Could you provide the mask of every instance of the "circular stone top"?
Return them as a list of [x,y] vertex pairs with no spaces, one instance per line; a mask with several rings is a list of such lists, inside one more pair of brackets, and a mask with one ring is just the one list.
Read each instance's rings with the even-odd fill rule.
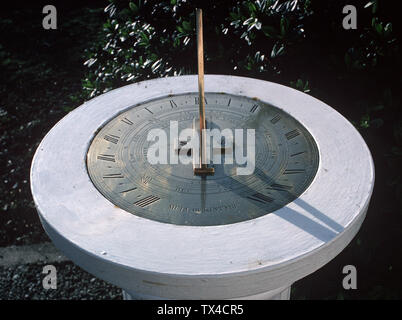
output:
[[297,121],[311,136],[318,150],[316,173],[300,194],[282,207],[274,209],[271,213],[227,224],[213,225],[187,225],[161,222],[128,212],[110,201],[94,186],[87,169],[87,152],[97,134],[114,118],[130,110],[133,106],[172,95],[189,95],[197,92],[197,76],[164,78],[137,83],[111,91],[87,102],[67,115],[48,133],[39,146],[34,157],[31,170],[31,190],[44,228],[58,248],[84,269],[129,291],[136,291],[146,296],[199,299],[240,298],[286,286],[316,270],[337,255],[351,240],[358,230],[365,216],[374,184],[374,167],[370,153],[363,139],[356,130],[343,116],[319,100],[293,89],[273,83],[249,78],[217,75],[205,75],[205,94],[221,93],[251,99],[255,98],[262,103],[275,107]]

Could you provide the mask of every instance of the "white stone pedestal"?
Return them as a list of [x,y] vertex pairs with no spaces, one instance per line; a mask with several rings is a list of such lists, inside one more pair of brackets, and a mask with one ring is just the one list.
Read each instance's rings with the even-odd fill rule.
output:
[[197,92],[197,76],[188,76],[157,79],[134,84],[112,91],[91,100],[68,114],[47,134],[36,151],[31,168],[31,187],[34,200],[44,228],[54,244],[78,265],[94,275],[124,289],[126,298],[148,299],[289,299],[291,284],[322,267],[346,247],[358,231],[365,217],[374,184],[374,167],[369,150],[357,130],[339,113],[324,103],[299,91],[277,84],[249,78],[215,75],[205,75],[205,92],[223,92],[257,99],[280,108],[294,117],[310,132],[317,144],[320,156],[318,171],[312,183],[300,197],[275,212],[244,222],[215,226],[183,226],[161,223],[130,214],[109,202],[93,185],[88,175],[85,159],[91,140],[100,127],[121,112],[139,103],[171,94]]

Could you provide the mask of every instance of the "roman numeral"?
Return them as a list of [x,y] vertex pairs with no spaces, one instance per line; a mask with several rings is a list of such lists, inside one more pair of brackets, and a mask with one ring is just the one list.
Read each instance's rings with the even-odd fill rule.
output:
[[151,195],[149,196],[148,196],[135,202],[134,201],[134,205],[140,206],[141,207],[145,207],[159,200],[160,200],[160,198],[156,196]]
[[231,98],[230,97],[227,105],[228,106],[230,106],[231,102]]
[[[199,104],[199,97],[195,97],[195,104]],[[208,100],[204,97],[205,104],[208,104],[207,101]]]
[[120,192],[121,193],[127,193],[131,191],[133,191],[137,189],[137,187],[134,187]]
[[279,191],[287,191],[292,189],[292,186],[277,184],[273,184],[269,187],[267,187],[267,189]]
[[141,177],[141,182],[144,184],[148,184],[152,179],[152,177],[151,176],[147,176],[145,175]]
[[256,103],[255,106],[254,104],[250,110],[251,113],[253,113],[257,110],[258,106]]
[[124,176],[120,173],[117,173],[113,174],[107,174],[103,176],[104,179],[109,178],[124,178]]
[[247,197],[249,199],[262,203],[266,204],[267,203],[271,203],[274,199],[271,198],[267,196],[260,193],[256,193],[252,195]]
[[169,101],[172,108],[176,108],[177,106],[177,104],[172,100]]
[[101,155],[98,155],[97,159],[107,161],[115,162],[115,155],[99,154]]
[[126,118],[121,119],[121,121],[129,125],[133,125],[133,122],[129,120],[129,119],[125,117]]
[[292,139],[299,135],[300,133],[301,132],[297,129],[293,130],[289,132],[286,134],[285,135],[287,139],[288,140]]
[[106,135],[105,134],[104,139],[112,143],[117,144],[120,137],[119,137],[115,135],[109,134],[111,135]]
[[303,169],[286,169],[283,174],[294,174],[303,173],[306,171]]
[[152,112],[147,108],[143,108],[146,110],[150,113],[153,114],[153,112]]
[[307,151],[303,151],[301,152],[295,153],[289,156],[291,157],[299,155],[304,153]]
[[281,118],[281,117],[278,113],[275,117],[270,120],[272,124],[276,124]]

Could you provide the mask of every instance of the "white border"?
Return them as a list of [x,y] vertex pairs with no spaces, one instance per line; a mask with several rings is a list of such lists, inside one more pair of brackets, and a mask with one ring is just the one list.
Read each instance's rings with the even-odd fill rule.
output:
[[294,117],[306,127],[315,139],[320,153],[320,163],[316,177],[309,187],[298,199],[273,213],[251,220],[228,225],[202,227],[165,224],[136,216],[114,206],[97,191],[88,176],[85,161],[89,143],[100,126],[134,104],[172,94],[197,92],[197,75],[150,80],[130,85],[109,92],[87,102],[70,113],[55,125],[42,141],[35,154],[31,170],[31,190],[42,222],[46,231],[57,246],[76,263],[88,271],[131,292],[135,291],[144,295],[175,298],[204,299],[243,297],[286,286],[316,270],[337,255],[350,241],[357,232],[364,218],[374,186],[374,167],[369,150],[357,130],[341,115],[323,102],[291,88],[265,81],[242,77],[215,75],[205,75],[205,92],[220,92],[257,98],[280,108]]

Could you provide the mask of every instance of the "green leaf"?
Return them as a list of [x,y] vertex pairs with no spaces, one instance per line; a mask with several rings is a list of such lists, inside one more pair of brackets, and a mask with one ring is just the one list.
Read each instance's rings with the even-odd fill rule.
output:
[[261,29],[265,36],[272,38],[276,33],[276,29],[274,27],[266,25],[263,25]]
[[375,26],[375,31],[376,29],[377,33],[381,35],[383,31],[383,27],[382,23],[377,23]]
[[385,27],[384,28],[384,35],[387,36],[392,32],[392,23],[387,23]]
[[251,2],[248,2],[248,8],[250,13],[252,13],[256,12],[256,9],[257,11],[255,4],[254,6],[253,2],[249,1]]
[[284,46],[283,44],[278,46],[278,43],[276,43],[273,47],[273,48],[271,52],[271,58],[274,58],[283,54],[284,52]]
[[185,30],[190,31],[192,30],[191,23],[187,21],[183,21],[182,24],[182,25],[184,29]]
[[137,13],[139,9],[138,10],[138,6],[133,2],[130,2],[129,5],[130,9],[134,12],[132,13]]
[[373,5],[374,3],[374,1],[370,1],[363,7],[366,8],[367,8]]
[[251,17],[247,19],[243,22],[243,25],[249,25],[251,23],[253,23],[251,22],[255,19],[252,17]]
[[283,16],[281,19],[280,24],[281,35],[284,36],[286,35],[288,29],[289,23],[290,22],[286,19],[287,18]]
[[235,12],[230,12],[230,14],[229,14],[232,19],[233,20],[237,20],[238,18],[238,14],[234,13]]
[[363,116],[362,117],[360,121],[360,127],[365,129],[369,128],[370,124],[370,118],[368,114],[367,114]]
[[378,2],[379,1],[375,0],[373,4],[372,11],[373,15],[374,14],[377,12],[378,6]]
[[310,92],[309,83],[309,82],[307,79],[306,81],[303,88],[303,92],[307,93]]

